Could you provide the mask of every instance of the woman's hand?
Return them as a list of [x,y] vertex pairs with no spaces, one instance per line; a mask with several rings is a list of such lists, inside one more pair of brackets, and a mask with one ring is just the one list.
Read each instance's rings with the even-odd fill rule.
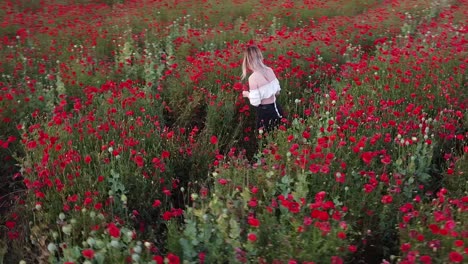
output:
[[243,91],[242,93],[243,97],[248,97],[249,95],[249,91]]

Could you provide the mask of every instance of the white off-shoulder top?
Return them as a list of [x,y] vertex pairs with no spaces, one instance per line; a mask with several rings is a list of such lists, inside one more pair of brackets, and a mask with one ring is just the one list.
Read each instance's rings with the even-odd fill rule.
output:
[[257,106],[261,104],[261,100],[269,98],[279,92],[281,89],[279,81],[276,77],[275,79],[268,83],[262,86],[257,89],[251,90],[249,91],[249,95],[248,97],[250,102],[253,106]]

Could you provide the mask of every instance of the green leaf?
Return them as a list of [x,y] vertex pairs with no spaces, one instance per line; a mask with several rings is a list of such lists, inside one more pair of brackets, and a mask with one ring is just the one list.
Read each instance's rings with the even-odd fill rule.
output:
[[114,168],[113,170],[112,168],[110,172],[112,177],[113,178],[118,179],[120,177],[119,173],[115,172]]
[[340,196],[337,196],[333,198],[333,201],[336,206],[341,206],[343,204],[340,200]]
[[290,180],[289,176],[286,175],[281,178],[281,183],[285,184],[289,184],[291,182],[291,178]]
[[105,262],[104,263],[105,258],[105,255],[101,253],[97,253],[94,258],[98,264],[104,264]]
[[187,221],[186,224],[185,228],[184,233],[185,236],[191,239],[195,239],[197,235],[196,224],[195,222],[191,221]]
[[73,247],[75,248],[71,249],[71,256],[75,259],[79,259],[81,256],[81,252],[79,248],[77,247]]
[[237,239],[240,235],[240,229],[239,224],[235,220],[231,218],[229,222],[230,228],[230,230],[229,237],[233,239]]
[[190,243],[189,243],[187,239],[181,238],[179,241],[179,242],[183,249],[184,255],[186,259],[192,259],[197,256],[197,254],[194,249],[193,245]]
[[431,175],[430,175],[426,173],[418,173],[418,176],[421,182],[425,183],[429,181],[431,179]]

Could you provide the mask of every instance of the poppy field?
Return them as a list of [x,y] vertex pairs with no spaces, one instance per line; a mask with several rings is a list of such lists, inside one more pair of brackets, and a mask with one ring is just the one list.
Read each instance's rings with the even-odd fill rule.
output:
[[[0,263],[289,263],[426,263],[467,263],[468,257],[468,0],[319,0],[285,1],[274,0],[196,1],[160,0],[4,0],[0,6]],[[278,100],[285,112],[279,128],[268,134],[255,129],[255,109],[242,94],[249,84],[240,78],[244,48],[254,44],[262,49],[266,64],[274,70],[282,87]]]

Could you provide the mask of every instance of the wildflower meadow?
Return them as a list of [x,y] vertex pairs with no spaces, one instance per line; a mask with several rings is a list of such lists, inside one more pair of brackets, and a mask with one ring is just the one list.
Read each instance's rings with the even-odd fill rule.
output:
[[[209,0],[2,0],[0,8],[0,263],[84,263],[88,264],[117,263],[289,263],[378,263],[468,263],[468,0],[235,0],[231,1]],[[274,69],[282,89],[278,99],[285,113],[279,128],[267,134],[255,129],[255,109],[242,94],[249,84],[240,78],[243,50],[253,43],[262,49],[266,64]]]

